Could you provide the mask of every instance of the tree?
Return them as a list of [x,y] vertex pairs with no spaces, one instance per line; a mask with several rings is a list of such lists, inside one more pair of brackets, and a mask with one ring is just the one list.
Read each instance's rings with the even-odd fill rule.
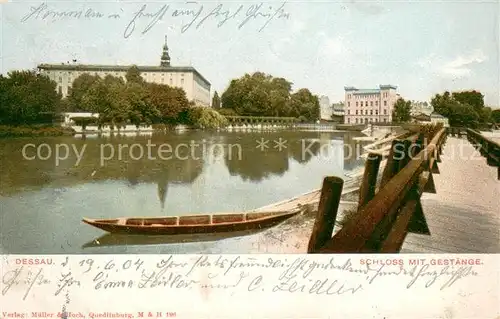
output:
[[178,121],[181,113],[189,108],[189,102],[183,89],[179,88],[175,88],[165,85],[153,83],[149,83],[147,86],[148,104],[154,107],[158,110],[158,115],[161,122],[168,123],[173,123]]
[[301,116],[310,121],[314,121],[318,119],[320,115],[320,111],[319,100],[317,96],[312,94],[308,89],[301,89],[291,95],[289,104],[290,114],[296,117],[301,117]]
[[491,109],[484,107],[484,97],[479,91],[471,90],[473,91],[452,92],[454,93],[445,92],[441,95],[437,94],[432,98],[431,103],[435,112],[447,117],[451,126],[460,126],[476,128],[480,125],[484,125],[490,122],[492,114]]
[[406,122],[410,121],[411,117],[411,111],[412,105],[411,101],[406,101],[402,98],[399,98],[395,103],[392,115],[392,120],[395,122]]
[[149,99],[147,87],[137,83],[131,82],[132,83],[127,83],[126,94],[131,107],[131,110],[129,114],[129,118],[131,122],[137,126],[141,124],[151,124],[157,120],[160,116],[160,113],[156,107],[157,106],[152,105]]
[[136,65],[134,65],[128,69],[126,74],[125,77],[127,82],[130,83],[136,83],[140,84],[144,83],[144,79],[142,78],[141,73],[139,69]]
[[492,121],[495,123],[500,123],[500,109],[494,109],[493,111],[492,109],[491,115]]
[[194,107],[189,110],[189,124],[190,124],[196,127],[203,128],[218,128],[226,126],[228,123],[227,119],[222,115],[212,108],[200,107]]
[[256,72],[252,74],[246,74],[242,77],[231,81],[229,86],[226,91],[222,94],[221,99],[224,109],[232,109],[236,114],[247,116],[287,116],[296,117],[303,116],[309,120],[315,120],[319,118],[319,99],[307,89],[300,89],[295,93],[291,94],[292,83],[283,78],[279,78],[260,72]]
[[73,82],[72,87],[69,95],[68,96],[69,110],[78,112],[79,111],[87,111],[87,112],[91,111],[84,106],[82,102],[83,97],[93,85],[97,82],[101,81],[100,77],[96,75],[92,75],[85,73],[77,77]]
[[56,92],[57,84],[46,76],[37,74],[35,71],[15,71],[7,73],[7,78],[1,76],[0,81],[0,123],[14,125],[44,123],[47,119],[47,114],[54,114],[62,96]]
[[212,101],[212,108],[217,109],[221,108],[221,101],[217,91],[215,91]]
[[453,92],[452,94],[452,98],[457,101],[461,104],[464,105],[466,104],[471,106],[477,111],[478,111],[484,107],[484,95],[477,91],[473,90],[471,91]]

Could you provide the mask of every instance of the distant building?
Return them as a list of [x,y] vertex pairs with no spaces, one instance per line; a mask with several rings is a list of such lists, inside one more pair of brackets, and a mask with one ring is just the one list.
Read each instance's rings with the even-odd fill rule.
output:
[[330,101],[328,97],[326,96],[322,96],[319,98],[320,110],[320,120],[324,120],[331,121],[332,119],[332,113],[333,115],[332,106],[330,105]]
[[439,123],[443,123],[444,127],[449,127],[449,122],[448,118],[445,117],[437,113],[433,112],[430,116],[431,123],[435,124]]
[[97,113],[83,112],[65,112],[61,113],[63,117],[63,121],[62,125],[65,126],[70,126],[75,124],[73,120],[72,119],[76,117],[90,117],[99,118],[99,114]]
[[344,121],[344,103],[342,102],[338,102],[340,103],[336,103],[332,104],[333,115],[332,117],[335,122],[339,123],[343,123]]
[[413,115],[424,114],[429,115],[433,112],[433,108],[431,104],[427,102],[415,101],[411,101],[411,114]]
[[418,123],[425,122],[430,122],[431,120],[431,116],[424,113],[417,113],[419,114],[414,114],[411,116],[413,121]]
[[400,96],[396,91],[398,87],[391,85],[380,85],[379,88],[373,89],[358,89],[354,87],[345,87],[345,108],[344,123],[351,124],[390,122],[392,121],[392,112],[395,103]]
[[[167,43],[166,37],[159,66],[137,66],[144,80],[151,83],[165,84],[170,86],[182,88],[184,90],[189,101],[193,101],[196,105],[205,106],[210,106],[210,93],[211,85],[195,68],[188,66],[171,66]],[[69,94],[73,82],[76,78],[85,73],[102,77],[109,75],[125,78],[126,73],[131,66],[115,65],[93,65],[62,63],[64,64],[40,64],[38,67],[39,72],[46,75],[57,83],[57,90],[64,98]]]

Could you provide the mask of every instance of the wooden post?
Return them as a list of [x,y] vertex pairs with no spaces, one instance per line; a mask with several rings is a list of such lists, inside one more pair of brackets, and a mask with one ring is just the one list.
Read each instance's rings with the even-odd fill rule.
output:
[[411,152],[412,157],[415,157],[423,148],[423,144],[425,139],[425,135],[422,133],[420,133],[415,141],[414,147],[413,145],[412,148],[412,154]]
[[399,162],[398,171],[402,170],[407,164],[411,159],[410,149],[411,145],[411,141],[409,140],[404,140],[403,143],[403,153],[404,151],[403,157]]
[[358,211],[367,203],[373,198],[375,194],[376,185],[380,164],[383,156],[379,154],[369,153],[366,161],[365,166],[364,174],[362,183],[360,187],[359,200],[358,207]]
[[[386,166],[384,170],[381,182],[381,188],[395,175],[397,174],[399,167],[399,161],[401,160],[401,156],[400,152],[404,149],[404,142],[400,140],[393,140],[389,155],[387,159]],[[397,156],[394,155],[397,154]]]
[[313,253],[321,248],[326,242],[332,238],[332,236],[343,186],[343,180],[338,177],[330,176],[324,178],[317,214],[308,247],[308,253]]

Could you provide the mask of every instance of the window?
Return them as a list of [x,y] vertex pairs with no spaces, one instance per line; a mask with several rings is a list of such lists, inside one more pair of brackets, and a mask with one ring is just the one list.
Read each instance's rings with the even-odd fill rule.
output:
[[356,107],[358,107],[358,102],[356,102]]
[[378,110],[375,110],[375,115],[378,115]]
[[371,101],[370,104],[370,106],[373,106],[373,101]]
[[184,79],[182,77],[181,81],[181,85],[185,84],[184,83]]
[[378,106],[378,101],[375,101],[375,106]]
[[350,123],[350,118],[348,118],[347,121],[347,123]]
[[386,118],[383,119],[384,123],[387,122]]
[[387,106],[387,101],[384,101],[384,106]]
[[356,124],[358,124],[358,118],[356,118],[355,121]]
[[170,85],[174,84],[173,83],[173,79],[171,77],[170,79]]
[[368,122],[368,118],[365,118],[365,124],[369,123]]
[[358,110],[355,111],[356,115],[358,115]]
[[388,110],[384,109],[384,115],[387,115],[387,111]]
[[347,115],[350,115],[350,110],[347,110]]
[[373,115],[373,110],[370,110],[370,115]]
[[350,106],[350,102],[347,102],[347,106],[349,107]]
[[361,107],[363,107],[363,101],[361,101],[360,104]]
[[60,75],[59,79],[59,83],[62,83],[62,77]]

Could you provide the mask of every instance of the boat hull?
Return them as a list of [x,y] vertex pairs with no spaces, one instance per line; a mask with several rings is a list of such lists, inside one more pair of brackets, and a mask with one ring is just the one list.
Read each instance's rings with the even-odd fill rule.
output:
[[298,214],[300,212],[292,212],[285,214],[281,214],[264,218],[234,223],[206,224],[196,225],[179,225],[159,226],[149,225],[151,226],[137,225],[119,224],[94,220],[84,219],[83,222],[110,233],[125,234],[156,235],[168,235],[191,234],[214,233],[223,233],[236,232],[268,228],[276,225]]

